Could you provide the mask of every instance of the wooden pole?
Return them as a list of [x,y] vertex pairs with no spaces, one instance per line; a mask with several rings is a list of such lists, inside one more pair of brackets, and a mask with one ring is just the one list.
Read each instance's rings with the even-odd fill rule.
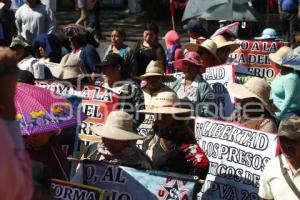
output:
[[270,23],[270,6],[269,1],[271,0],[267,0],[267,7],[266,16],[267,14],[266,20],[266,24],[267,26],[265,27],[269,27]]
[[170,0],[170,11],[172,24],[172,28],[175,32],[175,22],[174,11],[173,4],[173,0]]

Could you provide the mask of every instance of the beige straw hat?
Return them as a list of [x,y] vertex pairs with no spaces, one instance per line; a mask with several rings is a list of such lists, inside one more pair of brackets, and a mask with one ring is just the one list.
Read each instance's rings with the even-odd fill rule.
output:
[[193,110],[189,109],[180,108],[179,105],[180,102],[176,93],[168,91],[164,91],[157,94],[156,98],[155,96],[152,102],[152,106],[150,108],[142,110],[140,110],[137,112],[144,113],[148,113],[153,114],[157,113],[162,114],[176,114],[193,112]]
[[245,83],[243,85],[235,83],[229,83],[228,89],[230,94],[236,98],[238,99],[255,98],[256,98],[261,101],[261,102],[268,111],[272,114],[278,110],[273,104],[273,102],[268,98],[270,98],[270,94],[271,88],[267,81],[261,78],[255,77],[254,77],[250,79]]
[[84,64],[83,63],[77,55],[69,53],[63,57],[60,63],[60,64],[57,65],[49,68],[53,76],[60,79],[69,79],[76,78],[80,75],[82,75],[86,73],[84,68]]
[[147,77],[159,76],[163,78],[163,82],[173,82],[177,79],[176,78],[170,75],[165,75],[163,69],[163,65],[161,61],[155,61],[151,60],[151,61],[147,66],[145,73],[145,74],[142,75],[137,77],[136,78],[140,80],[146,80]]
[[128,140],[135,140],[144,139],[144,137],[137,134],[135,132],[133,128],[133,119],[131,115],[123,111],[113,111],[109,113],[109,114],[104,125],[103,126],[95,125],[90,128],[95,135],[114,140],[123,140],[121,141]]
[[280,47],[275,53],[270,53],[269,56],[270,60],[279,65],[282,65],[282,58],[287,55],[291,50],[292,52],[292,48],[285,46]]
[[206,40],[199,45],[200,44],[191,43],[183,45],[185,46],[183,47],[189,51],[196,51],[196,53],[199,49],[203,48],[202,49],[206,50],[213,55],[218,63],[220,63],[219,59],[216,54],[217,50],[217,45],[214,41],[210,39],[206,39]]
[[239,48],[240,46],[240,44],[236,42],[232,41],[227,41],[225,37],[221,35],[218,35],[212,38],[212,40],[216,43],[217,47],[217,49],[220,49],[224,47],[230,47],[230,52],[232,52]]

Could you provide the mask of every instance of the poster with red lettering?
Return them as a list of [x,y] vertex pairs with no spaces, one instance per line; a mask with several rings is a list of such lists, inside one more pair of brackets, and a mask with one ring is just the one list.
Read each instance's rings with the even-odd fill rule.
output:
[[236,65],[240,65],[245,66],[249,68],[249,72],[258,77],[264,77],[268,79],[268,80],[272,80],[277,75],[279,71],[275,64],[271,62],[268,55],[277,51],[280,47],[284,45],[282,41],[265,41],[245,40],[238,41],[241,45],[239,49],[229,55],[229,60]]

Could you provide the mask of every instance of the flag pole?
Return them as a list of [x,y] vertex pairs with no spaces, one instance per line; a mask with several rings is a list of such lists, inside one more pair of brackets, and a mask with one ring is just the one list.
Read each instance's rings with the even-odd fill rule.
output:
[[170,0],[170,10],[172,25],[172,29],[175,30],[175,22],[174,11],[173,0]]

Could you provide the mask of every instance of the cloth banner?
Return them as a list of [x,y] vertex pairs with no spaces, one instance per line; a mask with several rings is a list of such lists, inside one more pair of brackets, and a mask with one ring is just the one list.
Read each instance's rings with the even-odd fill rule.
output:
[[264,77],[271,80],[277,75],[279,71],[273,62],[272,64],[268,56],[268,54],[276,52],[282,45],[283,47],[283,42],[277,41],[264,41],[246,40],[242,40],[238,42],[242,45],[237,50],[229,55],[229,62],[233,62],[236,65],[242,65],[248,67],[250,72],[255,76],[260,77]]
[[195,136],[199,145],[205,152],[210,162],[209,172],[200,193],[198,195],[198,199],[208,200],[215,199],[245,200],[248,199],[259,200],[258,191],[260,177],[268,161],[276,155],[276,148],[277,146],[276,135],[246,128],[236,124],[224,122],[198,117],[195,122]]
[[74,183],[56,179],[52,179],[52,183],[51,183],[53,199],[56,200],[102,200],[103,198],[103,194],[104,192],[98,188],[85,185],[81,184]]
[[83,176],[84,184],[105,189],[104,199],[115,200],[135,200],[139,199],[156,200],[176,199],[177,200],[190,200],[193,198],[193,194],[196,181],[194,177],[170,173],[147,170],[148,171],[134,169],[129,167],[114,165],[99,161],[83,160]]

